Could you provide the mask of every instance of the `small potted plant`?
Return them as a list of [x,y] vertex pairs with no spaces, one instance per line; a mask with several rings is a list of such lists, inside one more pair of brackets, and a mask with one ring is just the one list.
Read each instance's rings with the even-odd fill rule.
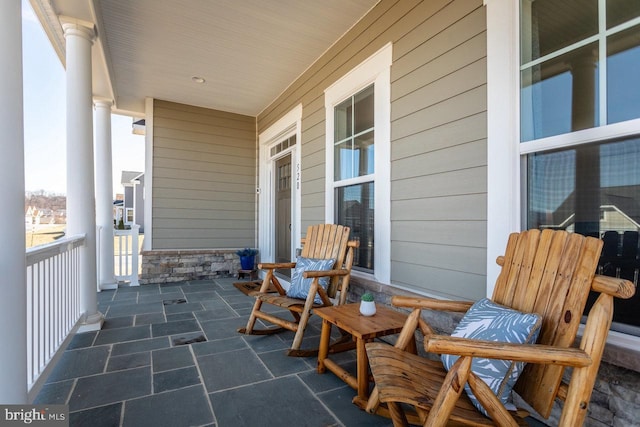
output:
[[373,316],[376,312],[376,308],[374,300],[374,295],[368,292],[363,294],[361,298],[360,309],[360,313],[365,316]]
[[249,248],[246,248],[236,251],[236,254],[240,257],[241,269],[244,270],[253,270],[255,263],[255,256],[258,254],[258,250]]

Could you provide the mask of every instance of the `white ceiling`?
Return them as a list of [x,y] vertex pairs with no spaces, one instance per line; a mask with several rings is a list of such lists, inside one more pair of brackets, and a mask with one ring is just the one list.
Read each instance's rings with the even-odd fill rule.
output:
[[[142,115],[145,97],[149,97],[255,116],[265,108],[334,43],[374,6],[379,0],[32,0],[36,5],[46,3],[55,13],[95,22],[99,37],[94,46],[94,92],[109,92],[94,94],[115,98],[116,110]],[[206,79],[205,84],[197,84],[192,81],[193,75]]]

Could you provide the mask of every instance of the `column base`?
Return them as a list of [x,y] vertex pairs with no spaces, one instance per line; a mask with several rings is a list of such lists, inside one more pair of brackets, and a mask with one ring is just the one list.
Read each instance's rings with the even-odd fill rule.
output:
[[99,287],[100,291],[105,290],[114,290],[118,288],[118,284],[117,281],[112,281],[114,282],[108,281],[110,282],[100,283]]
[[97,312],[89,316],[85,316],[78,329],[77,333],[89,332],[92,331],[98,331],[102,328],[104,321],[104,316],[101,312]]
[[124,287],[139,287],[140,285],[139,281],[138,281],[137,277],[135,277],[129,282],[125,282],[121,285]]

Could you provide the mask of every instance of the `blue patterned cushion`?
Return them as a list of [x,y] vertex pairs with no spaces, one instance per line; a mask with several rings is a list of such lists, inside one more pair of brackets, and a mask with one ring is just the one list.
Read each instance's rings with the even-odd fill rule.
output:
[[[541,315],[524,313],[497,304],[485,298],[472,305],[455,329],[451,336],[474,339],[509,343],[532,344],[537,340],[541,325]],[[521,373],[524,368],[525,362],[517,362],[506,360],[479,358],[473,358],[471,370],[487,384],[508,409],[515,409],[511,402],[511,391]],[[484,415],[489,416],[472,392],[468,384],[465,384],[465,390],[473,403]],[[457,360],[459,356],[449,355],[442,355],[441,360],[448,371]]]
[[[335,263],[335,259],[318,259],[298,257],[296,262],[296,266],[292,275],[291,285],[287,291],[287,296],[294,298],[306,299],[313,279],[305,279],[302,274],[306,271],[324,271],[331,270]],[[327,277],[319,278],[319,283],[325,290],[329,281]],[[314,303],[320,304],[323,302],[317,293],[314,298]]]

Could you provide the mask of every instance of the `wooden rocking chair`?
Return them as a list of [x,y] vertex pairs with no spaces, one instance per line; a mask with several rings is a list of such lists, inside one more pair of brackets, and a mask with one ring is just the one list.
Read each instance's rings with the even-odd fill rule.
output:
[[[332,224],[321,224],[308,227],[306,237],[302,239],[303,248],[300,257],[335,261],[331,270],[319,271],[306,271],[301,275],[306,279],[312,278],[312,282],[306,299],[289,297],[274,273],[274,269],[295,268],[297,263],[261,263],[257,267],[267,271],[259,291],[248,293],[256,299],[246,327],[238,329],[240,333],[260,335],[272,334],[287,330],[295,332],[293,343],[288,352],[288,356],[316,356],[319,349],[304,350],[300,349],[307,324],[313,308],[333,306],[332,298],[336,299],[336,305],[345,304],[354,256],[353,250],[359,246],[359,242],[349,240],[350,227]],[[293,317],[293,321],[281,318],[272,313],[268,313],[261,310],[263,302],[287,309]],[[257,318],[278,325],[274,328],[256,329],[255,325]],[[335,343],[334,352],[342,345],[347,348],[352,345],[347,334]],[[330,278],[326,291],[318,280],[324,277]],[[317,294],[322,303],[313,302]],[[268,292],[273,288],[278,292]]]
[[[544,418],[549,418],[555,398],[565,401],[559,426],[579,426],[583,424],[613,315],[613,297],[630,298],[635,292],[635,286],[627,280],[595,275],[602,246],[602,240],[561,231],[530,230],[510,235],[505,255],[498,258],[497,262],[502,268],[495,287],[492,301],[522,312],[540,314],[542,322],[537,344],[511,344],[437,335],[421,317],[421,309],[443,310],[465,312],[472,303],[433,300],[425,298],[394,297],[392,302],[395,306],[414,308],[395,347],[379,343],[369,343],[366,347],[376,385],[367,406],[368,411],[375,412],[380,402],[386,402],[395,426],[407,425],[407,416],[399,403],[411,405],[417,410],[410,421],[426,426],[440,426],[448,423],[470,425],[525,425],[523,411],[508,411],[498,397],[471,369],[473,358],[497,359],[528,362],[514,389],[524,400]],[[447,373],[440,361],[432,360],[404,351],[417,328],[424,334],[424,347],[427,352],[460,356]],[[600,293],[588,316],[578,348],[574,344],[589,291]],[[466,383],[491,418],[482,415],[464,392]],[[572,372],[569,384],[561,381],[565,367],[572,367]]]

